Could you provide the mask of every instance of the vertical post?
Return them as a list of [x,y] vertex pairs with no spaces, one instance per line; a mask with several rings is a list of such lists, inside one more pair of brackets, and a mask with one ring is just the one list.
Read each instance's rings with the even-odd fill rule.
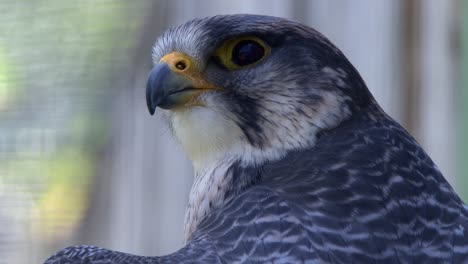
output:
[[401,101],[402,114],[401,123],[411,134],[417,137],[422,133],[421,128],[418,124],[418,119],[421,114],[421,101],[420,103],[421,83],[420,54],[418,51],[421,45],[420,22],[421,24],[421,1],[407,1],[403,0],[401,3],[400,10],[402,19],[402,23],[400,24],[401,36],[400,44],[402,47],[400,55],[401,61],[400,73],[402,78]]
[[461,186],[458,190],[460,191],[460,194],[465,202],[468,202],[468,1],[460,1],[461,9],[461,52],[462,57],[460,71],[460,101],[458,102],[460,106],[461,112],[458,116],[461,126],[459,137],[460,143],[458,150],[459,171],[458,176]]
[[457,99],[455,95],[457,88],[457,61],[453,53],[453,36],[457,6],[455,1],[420,0],[420,42],[419,55],[420,81],[421,86],[418,94],[420,102],[420,113],[417,119],[419,131],[415,136],[440,169],[448,181],[455,187],[459,185],[456,176],[456,133],[455,129],[457,122],[455,115],[456,109],[455,103]]

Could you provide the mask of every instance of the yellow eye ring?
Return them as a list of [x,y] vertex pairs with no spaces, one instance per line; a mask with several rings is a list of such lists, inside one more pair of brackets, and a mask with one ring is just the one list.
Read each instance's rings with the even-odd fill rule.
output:
[[225,42],[216,50],[214,54],[227,69],[231,70],[235,70],[256,65],[269,55],[271,48],[263,41],[259,38],[254,36],[247,36],[245,37],[240,37],[231,39]]

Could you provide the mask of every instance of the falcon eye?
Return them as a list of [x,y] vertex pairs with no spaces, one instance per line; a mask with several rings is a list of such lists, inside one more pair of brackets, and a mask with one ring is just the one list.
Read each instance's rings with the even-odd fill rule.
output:
[[237,65],[241,66],[245,66],[253,63],[258,61],[264,57],[265,51],[264,47],[257,42],[253,40],[240,40],[234,47],[232,51],[232,62]]
[[213,54],[214,60],[218,63],[222,64],[226,69],[231,71],[240,69],[246,67],[252,66],[266,58],[270,54],[271,49],[266,43],[259,38],[255,36],[245,36],[243,37],[236,37],[228,40],[223,43]]

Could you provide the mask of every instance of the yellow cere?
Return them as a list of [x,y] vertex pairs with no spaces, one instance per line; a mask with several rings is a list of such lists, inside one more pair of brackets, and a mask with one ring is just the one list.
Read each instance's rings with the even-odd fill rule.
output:
[[186,78],[190,80],[193,88],[204,89],[218,89],[214,85],[208,82],[204,79],[193,58],[183,53],[177,52],[172,52],[161,58],[160,62],[164,62],[168,64],[169,68],[175,73],[182,75]]

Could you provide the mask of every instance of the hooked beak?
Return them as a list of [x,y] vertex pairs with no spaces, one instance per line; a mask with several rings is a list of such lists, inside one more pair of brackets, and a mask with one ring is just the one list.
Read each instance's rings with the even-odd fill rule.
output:
[[165,109],[174,109],[178,108],[203,105],[199,99],[199,95],[206,91],[215,89],[215,87],[204,80],[190,57],[182,53],[174,52],[163,57],[160,62],[156,64],[149,74],[146,90],[146,99],[149,112],[153,115],[157,107]]

